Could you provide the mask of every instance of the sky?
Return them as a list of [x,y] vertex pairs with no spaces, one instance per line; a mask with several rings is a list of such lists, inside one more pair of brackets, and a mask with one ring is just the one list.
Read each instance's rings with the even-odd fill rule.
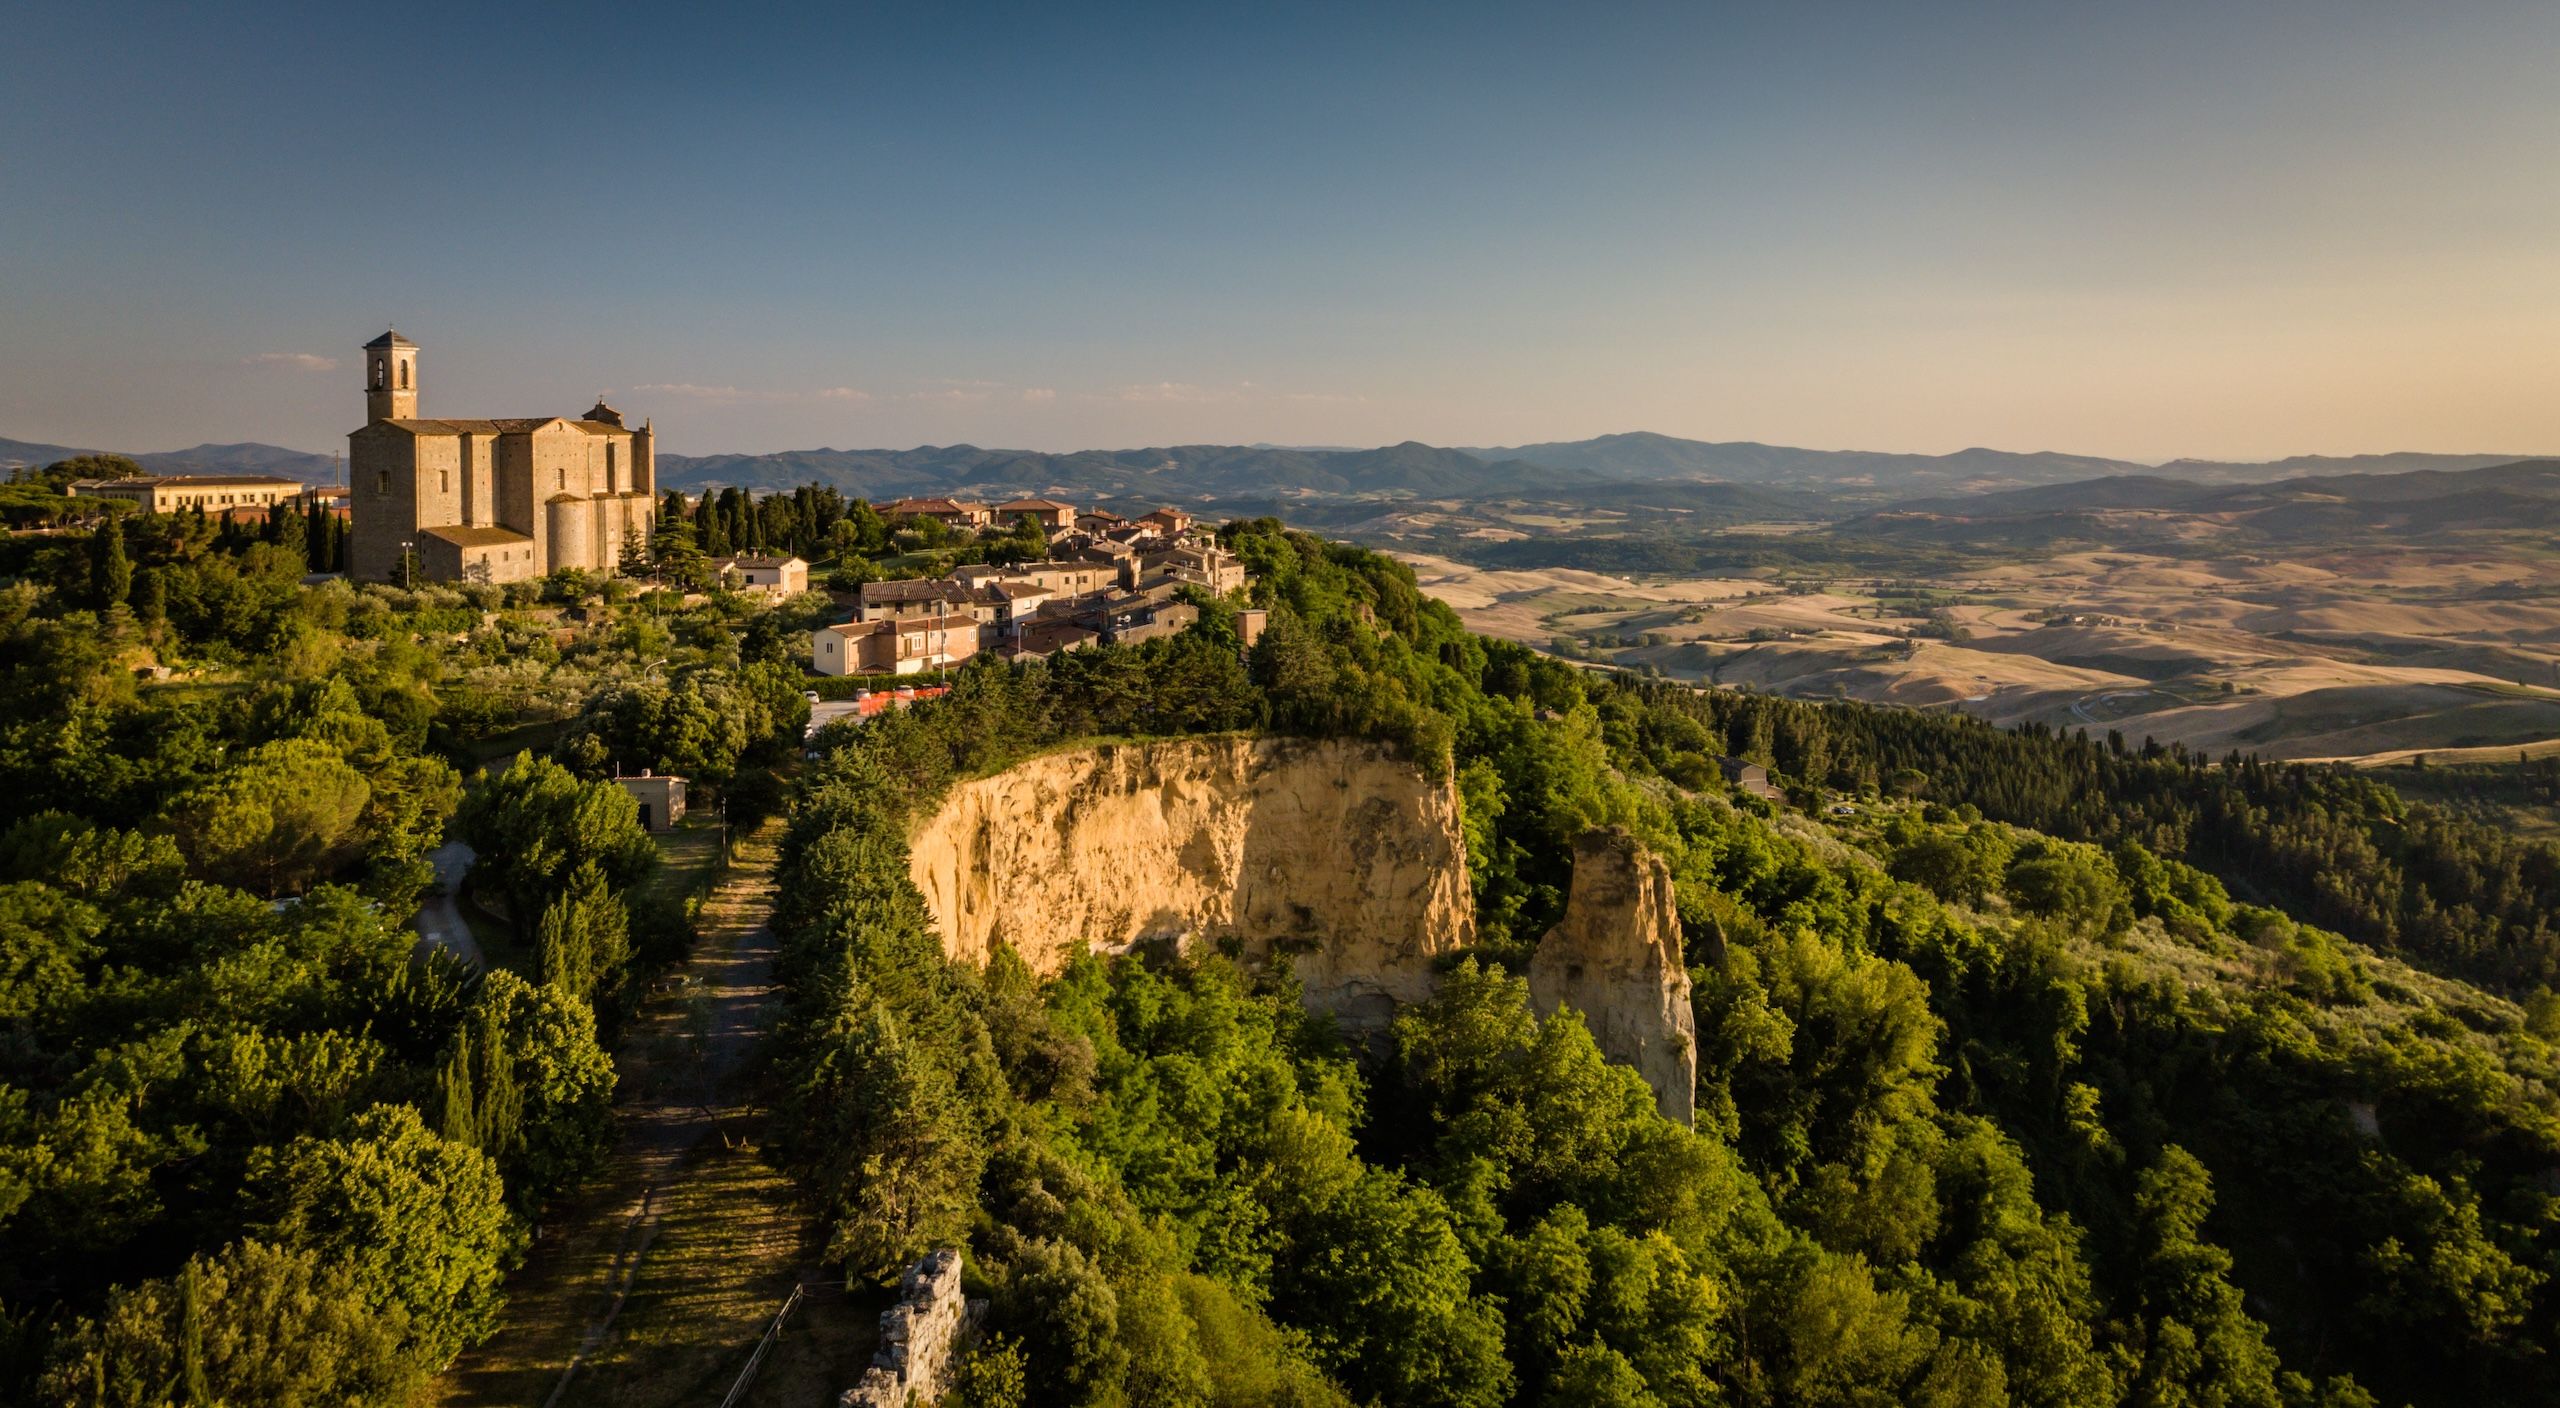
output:
[[960,443],[1049,450],[1192,443],[1509,445],[1630,430],[1830,448],[2059,450],[2135,458],[2560,450],[2560,4],[2354,3],[1575,5],[794,5],[150,4],[14,2],[0,28],[0,437],[137,451],[251,439],[328,452],[363,418],[356,348],[390,324],[419,342],[423,415],[576,414],[601,391],[680,453]]

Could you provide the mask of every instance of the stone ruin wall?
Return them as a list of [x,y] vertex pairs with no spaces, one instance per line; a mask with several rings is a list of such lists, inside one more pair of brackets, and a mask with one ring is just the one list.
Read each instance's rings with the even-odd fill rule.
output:
[[879,1349],[859,1383],[838,1397],[837,1408],[904,1408],[935,1403],[950,1389],[960,1356],[984,1311],[985,1302],[966,1300],[962,1285],[962,1254],[946,1248],[926,1254],[901,1278],[900,1299],[880,1316]]

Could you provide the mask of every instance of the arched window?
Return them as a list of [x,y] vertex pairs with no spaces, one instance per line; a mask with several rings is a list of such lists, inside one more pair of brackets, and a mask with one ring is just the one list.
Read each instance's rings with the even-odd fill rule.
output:
[[411,378],[411,363],[404,359],[400,362],[400,377],[401,389],[409,389]]
[[373,365],[372,381],[374,389],[382,389],[386,383],[385,363],[383,359],[375,358]]

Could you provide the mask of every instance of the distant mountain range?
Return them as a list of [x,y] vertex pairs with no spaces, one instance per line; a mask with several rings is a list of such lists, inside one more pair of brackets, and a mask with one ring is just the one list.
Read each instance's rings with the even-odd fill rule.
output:
[[1959,495],[2140,476],[2210,484],[2246,484],[2314,473],[2462,470],[2513,462],[2523,456],[2398,454],[2341,458],[2306,456],[2259,464],[2184,459],[2160,468],[2103,457],[1972,449],[1941,455],[1811,450],[1746,442],[1701,442],[1645,432],[1504,448],[1449,449],[1411,441],[1377,449],[1196,445],[1062,454],[931,445],[905,451],[824,449],[777,455],[659,456],[660,480],[669,487],[787,488],[814,481],[871,496],[1053,491],[1111,498],[1278,499],[1321,496],[1402,495],[1424,498],[1542,498],[1551,494],[1581,502],[1688,507],[1706,484],[1764,491],[1771,497],[1751,505],[1781,512],[1821,507],[1846,494],[1872,503],[1921,494]]
[[[254,442],[227,444],[203,444],[190,449],[127,454],[148,472],[166,475],[197,474],[272,474],[311,483],[330,483],[338,470],[335,457]],[[0,438],[0,471],[48,465],[64,459],[104,452],[77,448]]]
[[757,490],[786,489],[814,481],[867,497],[1052,492],[1107,498],[1210,498],[1384,494],[1479,497],[1516,495],[1599,484],[1600,476],[1510,460],[1491,462],[1462,451],[1409,442],[1362,451],[1261,446],[1196,445],[1066,453],[928,446],[905,451],[820,449],[771,455],[658,456],[660,484],[685,489],[734,485]]
[[[1060,453],[953,446],[658,457],[660,484],[689,490],[733,485],[766,492],[816,482],[866,497],[1053,492],[1098,499],[1252,500],[1277,506],[1314,499],[1377,496],[1464,499],[1554,498],[1624,507],[1674,507],[1734,513],[1822,513],[1844,498],[1878,505],[1898,499],[1970,497],[2059,487],[2096,495],[2173,495],[2181,491],[2143,486],[2232,486],[2303,477],[2464,471],[2517,462],[2525,456],[2403,453],[2349,457],[2302,456],[2260,464],[2183,459],[2158,467],[2100,457],[1973,448],[1942,455],[1804,449],[1749,442],[1705,442],[1639,432],[1505,448],[1456,449],[1411,442],[1369,449],[1273,446],[1195,445]],[[264,473],[328,483],[336,472],[334,458],[255,442],[132,455],[155,473]],[[0,438],[0,467],[39,465],[91,451]],[[2075,507],[2133,506],[2081,501]]]

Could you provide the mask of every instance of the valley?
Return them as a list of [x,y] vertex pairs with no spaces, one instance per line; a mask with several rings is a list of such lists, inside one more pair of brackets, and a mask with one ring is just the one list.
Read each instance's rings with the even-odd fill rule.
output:
[[[1633,515],[1558,517],[1529,505],[1408,507],[1346,530],[1412,565],[1426,589],[1476,629],[1576,659],[1694,683],[1970,713],[2004,725],[2025,722],[2282,759],[2384,762],[2424,753],[2504,758],[2560,739],[2560,602],[2545,525],[2560,505],[2545,466],[2520,466],[2472,506],[2458,492],[2420,500],[2422,475],[2378,476],[2343,493],[2280,485],[2233,494],[2195,489],[2196,504],[2154,487],[2163,508],[2077,515],[2070,535],[2055,534],[2048,515],[1993,512],[2016,494],[1941,502],[1928,513],[1869,514],[1825,527],[1789,518],[1685,531],[1658,516],[1640,533]],[[2108,482],[2034,492],[2040,500],[2106,498]],[[2477,519],[2500,511],[2513,527],[2477,527]],[[2439,521],[2411,526],[2413,505]]]

